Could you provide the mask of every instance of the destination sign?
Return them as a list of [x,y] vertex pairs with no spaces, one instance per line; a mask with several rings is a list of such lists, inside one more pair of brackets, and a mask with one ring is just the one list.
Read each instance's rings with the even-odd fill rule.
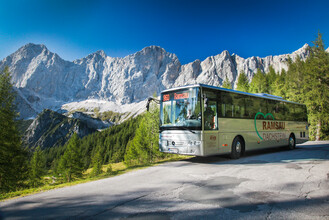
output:
[[185,99],[189,98],[189,93],[187,92],[183,93],[179,93],[169,94],[164,94],[162,97],[163,102],[165,102],[171,100],[173,97],[175,101],[176,100],[181,99]]
[[166,102],[164,101],[169,101],[170,99],[170,94],[167,94],[163,95],[163,101]]
[[180,94],[174,93],[174,98],[175,100],[180,99],[190,98],[189,97],[189,93],[178,93]]

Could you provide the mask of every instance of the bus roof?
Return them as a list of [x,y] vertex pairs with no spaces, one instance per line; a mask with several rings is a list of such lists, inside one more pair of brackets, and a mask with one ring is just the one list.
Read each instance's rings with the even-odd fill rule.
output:
[[281,97],[269,94],[263,93],[249,93],[225,88],[219,87],[203,84],[192,84],[194,85],[179,86],[181,87],[172,88],[164,90],[160,93],[162,93],[179,90],[182,89],[192,88],[199,87],[212,89],[216,90],[225,91],[233,93],[241,94],[251,96],[268,99],[279,101],[284,101],[284,102],[302,105],[304,105],[299,103],[286,100]]

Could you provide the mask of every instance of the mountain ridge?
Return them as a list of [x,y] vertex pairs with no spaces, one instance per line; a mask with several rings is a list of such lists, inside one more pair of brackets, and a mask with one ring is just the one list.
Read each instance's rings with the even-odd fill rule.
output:
[[307,44],[290,54],[268,56],[264,58],[256,57],[243,58],[235,54],[231,54],[226,50],[217,55],[208,57],[202,61],[198,60],[182,65],[176,55],[158,46],[149,46],[133,54],[120,58],[107,56],[103,50],[99,50],[73,62],[64,60],[58,55],[48,50],[46,46],[30,43],[20,48],[0,62],[0,69],[7,65],[12,74],[12,81],[19,94],[22,103],[18,103],[22,118],[31,117],[45,109],[59,110],[64,104],[92,99],[104,100],[108,102],[113,102],[119,105],[134,103],[142,101],[155,92],[160,93],[163,89],[189,84],[202,83],[220,87],[226,77],[235,86],[239,74],[243,70],[247,75],[250,81],[258,68],[266,73],[271,65],[278,72],[289,67],[286,62],[290,56],[293,60],[298,56],[303,60],[310,55]]

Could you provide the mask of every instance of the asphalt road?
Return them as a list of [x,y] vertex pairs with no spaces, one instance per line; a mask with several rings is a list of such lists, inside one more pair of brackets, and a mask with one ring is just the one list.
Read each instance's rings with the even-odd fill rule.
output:
[[230,160],[224,157],[194,158],[185,161],[171,162],[115,177],[73,186],[49,191],[0,203],[1,216],[5,219],[329,219],[329,142],[308,142],[302,145],[298,145],[296,150],[290,151],[279,149],[274,149],[249,153],[244,157],[238,160]]

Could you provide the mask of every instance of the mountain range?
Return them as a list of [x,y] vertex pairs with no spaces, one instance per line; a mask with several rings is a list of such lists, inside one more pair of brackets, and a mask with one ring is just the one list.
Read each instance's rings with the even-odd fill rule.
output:
[[215,56],[211,56],[202,61],[198,60],[182,65],[176,55],[158,46],[149,46],[134,54],[121,58],[114,58],[106,55],[104,51],[100,50],[85,57],[72,62],[64,60],[55,53],[49,51],[45,45],[34,44],[30,43],[20,48],[15,52],[3,59],[0,63],[0,69],[8,66],[12,76],[12,82],[18,94],[17,101],[21,119],[34,117],[45,109],[51,109],[57,111],[63,111],[88,106],[88,102],[97,103],[87,108],[97,107],[102,111],[141,111],[141,108],[135,108],[134,105],[142,102],[148,97],[165,89],[189,84],[202,83],[216,86],[220,86],[226,77],[235,87],[239,73],[244,70],[250,81],[258,68],[267,73],[271,65],[277,73],[288,68],[287,61],[289,57],[294,61],[298,56],[303,60],[309,56],[309,45],[305,44],[304,46],[290,54],[279,55],[275,56],[243,58],[235,54],[231,55],[227,50]]

